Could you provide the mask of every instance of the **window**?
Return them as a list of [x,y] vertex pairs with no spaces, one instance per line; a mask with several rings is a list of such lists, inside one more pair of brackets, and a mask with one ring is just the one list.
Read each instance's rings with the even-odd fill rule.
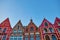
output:
[[23,36],[12,36],[11,35],[10,40],[23,40]]
[[46,27],[45,29],[44,27],[44,33],[48,32],[47,31]]
[[12,32],[17,33],[17,31],[15,30]]
[[58,28],[59,33],[60,32],[60,28]]
[[6,40],[6,35],[4,35],[2,39],[2,40]]
[[52,28],[49,28],[50,32],[54,32]]
[[52,35],[52,40],[57,40],[57,39],[55,35]]
[[4,27],[3,32],[6,32],[6,28],[5,29]]
[[23,36],[21,34],[19,37],[18,35],[18,40],[23,40]]
[[46,40],[50,40],[49,36],[47,34],[45,37]]
[[49,23],[45,22],[45,26],[48,26],[48,24]]
[[33,31],[35,29],[32,27],[31,26],[30,31]]
[[25,35],[25,40],[28,40],[28,35]]
[[11,35],[10,40],[13,40],[15,38],[12,36]]
[[14,36],[14,40],[17,40],[17,36]]
[[40,40],[40,35],[38,34],[36,34],[36,40]]
[[60,22],[58,22],[58,26],[60,26]]
[[1,27],[0,30],[2,29]]
[[19,30],[19,26],[18,24],[18,28]]
[[34,35],[30,35],[30,40],[34,40]]
[[18,33],[22,34],[22,30],[18,30]]

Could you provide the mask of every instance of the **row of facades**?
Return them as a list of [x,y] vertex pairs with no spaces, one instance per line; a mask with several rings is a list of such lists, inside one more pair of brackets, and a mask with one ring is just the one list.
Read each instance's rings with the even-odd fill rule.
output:
[[44,18],[40,26],[38,27],[36,26],[32,20],[32,18],[30,21],[28,25],[27,26],[23,26],[20,20],[18,21],[16,25],[12,28],[10,24],[9,18],[8,18],[1,23],[0,24],[0,40],[60,40],[60,20],[57,16],[54,23],[55,24],[50,23],[47,19]]

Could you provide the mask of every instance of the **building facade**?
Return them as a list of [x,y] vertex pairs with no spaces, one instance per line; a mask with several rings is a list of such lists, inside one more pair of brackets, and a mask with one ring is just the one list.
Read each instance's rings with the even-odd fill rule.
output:
[[12,28],[11,28],[9,19],[7,17],[7,19],[3,21],[0,25],[0,40],[9,40],[10,39],[11,31],[12,33]]
[[8,18],[0,24],[0,40],[60,40],[60,18],[56,17],[54,24],[53,24],[46,19],[44,18],[41,24],[41,26],[40,24],[38,28],[34,23],[32,19],[30,21],[28,25],[27,26],[23,26],[21,20],[18,21],[16,25],[12,28],[11,27],[10,22]]

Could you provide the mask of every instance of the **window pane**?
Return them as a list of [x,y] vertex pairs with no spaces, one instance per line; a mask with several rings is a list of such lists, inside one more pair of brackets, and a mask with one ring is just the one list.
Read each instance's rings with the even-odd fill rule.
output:
[[45,22],[45,26],[48,26],[48,24],[49,23]]
[[10,40],[13,40],[12,36],[11,38],[10,36]]
[[22,38],[18,38],[18,40],[24,40]]
[[59,33],[60,32],[60,28],[58,28]]
[[52,40],[57,40],[57,39],[53,34],[52,36]]
[[45,27],[43,31],[44,31],[45,34],[47,31],[47,29]]
[[36,40],[40,40],[40,36],[37,34],[36,36]]
[[1,27],[0,30],[2,29]]
[[50,32],[54,32],[52,28],[49,28]]
[[2,40],[6,40],[6,35],[4,35],[2,39]]
[[47,34],[45,37],[46,40],[50,40],[49,36]]
[[17,31],[15,30],[12,32],[17,33]]
[[18,30],[20,28],[18,24]]
[[18,36],[18,40],[23,40],[23,36],[21,35],[22,36]]
[[3,32],[6,32],[6,28],[4,28]]
[[17,37],[14,37],[14,40],[17,40]]
[[33,31],[35,29],[32,27],[31,26],[30,31]]
[[60,26],[60,22],[58,22],[58,26]]
[[28,40],[28,36],[25,36],[25,40]]
[[34,35],[30,35],[30,40],[34,40]]
[[18,30],[18,33],[22,34],[22,30]]

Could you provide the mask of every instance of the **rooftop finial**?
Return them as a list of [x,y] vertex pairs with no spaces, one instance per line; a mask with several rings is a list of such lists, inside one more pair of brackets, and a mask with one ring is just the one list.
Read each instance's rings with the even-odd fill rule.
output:
[[29,20],[32,22],[32,19]]

